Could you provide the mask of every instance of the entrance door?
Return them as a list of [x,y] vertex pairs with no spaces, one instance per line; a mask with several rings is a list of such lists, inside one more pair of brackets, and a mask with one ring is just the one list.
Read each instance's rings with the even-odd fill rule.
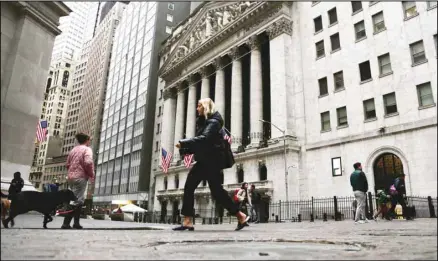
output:
[[161,204],[161,215],[160,220],[162,223],[166,223],[167,222],[166,218],[167,214],[167,203],[169,202],[165,201],[162,201]]
[[375,193],[377,193],[377,190],[383,190],[388,192],[389,188],[394,182],[395,179],[404,173],[403,164],[399,157],[391,153],[386,153],[379,156],[374,163],[373,168],[375,184]]

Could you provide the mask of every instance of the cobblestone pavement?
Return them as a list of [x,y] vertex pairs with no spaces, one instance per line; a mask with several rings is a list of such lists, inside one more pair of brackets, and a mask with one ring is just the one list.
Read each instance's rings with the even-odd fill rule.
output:
[[1,260],[17,259],[98,259],[102,260],[131,259],[178,259],[182,260],[205,259],[219,259],[272,260],[335,259],[354,260],[369,259],[416,259],[437,260],[437,219],[418,219],[414,221],[382,221],[359,225],[355,225],[352,221],[332,222],[311,222],[271,224],[253,224],[241,231],[233,231],[236,225],[196,225],[196,231],[173,232],[169,225],[153,224],[143,224],[90,220],[81,220],[84,230],[59,230],[63,218],[55,218],[47,230],[42,229],[42,217],[38,215],[24,215],[16,218],[16,227],[11,229],[1,229]]

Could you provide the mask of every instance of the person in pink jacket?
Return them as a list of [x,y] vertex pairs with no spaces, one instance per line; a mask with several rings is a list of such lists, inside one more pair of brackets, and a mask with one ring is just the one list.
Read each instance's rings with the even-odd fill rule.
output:
[[72,214],[65,216],[61,229],[71,229],[70,224],[73,217],[74,219],[74,223],[73,228],[78,229],[82,229],[82,227],[79,223],[82,205],[84,204],[87,185],[88,181],[94,181],[94,171],[93,152],[89,146],[91,141],[90,136],[83,133],[76,134],[76,138],[79,144],[71,150],[68,156],[66,166],[68,170],[68,183],[70,188],[78,199],[69,206],[73,209]]

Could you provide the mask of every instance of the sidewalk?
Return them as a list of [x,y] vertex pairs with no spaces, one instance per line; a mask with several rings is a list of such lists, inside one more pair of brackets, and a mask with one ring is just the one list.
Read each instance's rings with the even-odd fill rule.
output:
[[[346,260],[375,259],[416,259],[437,260],[437,219],[418,219],[414,221],[381,221],[356,226],[352,221],[334,222],[311,222],[271,224],[255,224],[238,232],[233,231],[236,225],[196,225],[196,231],[173,232],[170,225],[154,224],[144,224],[91,220],[81,220],[84,230],[39,229],[42,225],[42,217],[38,216],[25,215],[17,217],[15,229],[1,229],[1,259],[106,259],[110,260],[121,259],[205,259],[238,259],[253,260],[280,259],[284,260],[313,259],[342,259]],[[62,218],[55,218],[54,222],[48,224],[48,228],[59,228],[62,222]],[[69,247],[64,246],[68,242]]]

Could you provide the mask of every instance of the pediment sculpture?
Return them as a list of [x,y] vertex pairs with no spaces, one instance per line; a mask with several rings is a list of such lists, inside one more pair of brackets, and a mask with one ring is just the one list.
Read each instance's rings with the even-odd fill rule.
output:
[[[235,20],[252,6],[258,2],[250,1],[239,2],[217,8],[213,8],[202,13],[202,17],[197,20],[190,33],[176,48],[174,57],[170,63],[171,66],[177,63],[195,49],[224,28]],[[185,28],[182,31],[188,30],[188,26],[184,25]]]

